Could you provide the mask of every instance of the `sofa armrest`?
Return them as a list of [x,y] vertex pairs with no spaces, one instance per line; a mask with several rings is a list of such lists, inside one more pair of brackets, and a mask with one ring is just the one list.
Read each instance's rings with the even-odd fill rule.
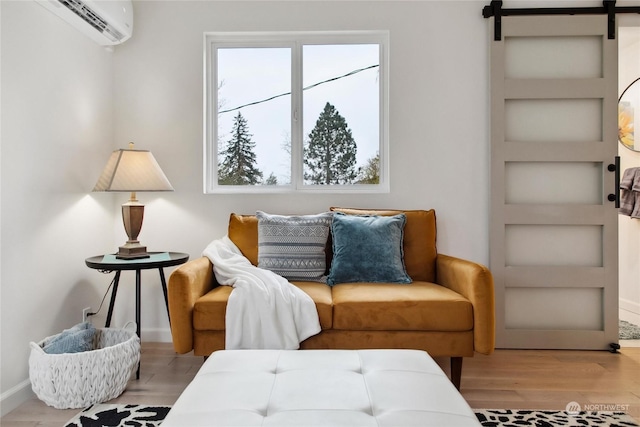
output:
[[171,324],[171,330],[174,348],[176,352],[182,354],[190,352],[193,348],[193,310],[196,300],[217,286],[213,272],[212,264],[208,258],[201,257],[183,264],[172,272],[168,284],[168,301]]
[[474,328],[474,350],[483,354],[491,354],[495,346],[495,305],[493,277],[490,271],[483,265],[466,260],[438,253],[436,260],[436,283],[451,289],[467,298],[473,304]]

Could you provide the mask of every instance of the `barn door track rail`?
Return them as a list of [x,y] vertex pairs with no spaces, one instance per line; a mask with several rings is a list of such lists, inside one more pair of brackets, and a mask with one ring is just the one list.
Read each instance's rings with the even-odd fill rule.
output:
[[619,13],[635,13],[640,14],[640,6],[616,6],[616,0],[603,0],[603,7],[569,7],[547,8],[502,8],[503,0],[492,0],[489,5],[485,6],[482,13],[484,18],[494,17],[494,40],[498,41],[502,39],[501,30],[501,20],[502,16],[550,15],[597,15],[604,14],[608,16],[608,39],[616,39],[616,33],[615,16]]

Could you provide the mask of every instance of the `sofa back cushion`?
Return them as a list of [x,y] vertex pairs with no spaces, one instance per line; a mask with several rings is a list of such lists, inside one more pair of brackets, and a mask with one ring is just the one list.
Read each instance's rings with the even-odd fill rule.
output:
[[240,215],[233,213],[230,216],[228,228],[228,237],[238,248],[242,253],[253,265],[258,266],[258,218],[254,215]]
[[436,248],[436,218],[434,210],[393,210],[348,208],[332,207],[332,211],[355,215],[373,215],[390,216],[402,213],[406,214],[406,222],[404,230],[404,239],[403,246],[405,267],[408,275],[415,281],[421,281],[434,282],[437,251]]
[[[435,282],[436,240],[436,218],[434,210],[395,210],[363,209],[332,207],[331,210],[348,214],[373,215],[379,215],[390,216],[404,213],[406,217],[403,246],[405,267],[408,275],[415,281]],[[228,228],[228,236],[253,265],[258,265],[258,218],[254,215],[240,215],[231,213]],[[331,243],[329,240],[327,254],[330,254]]]

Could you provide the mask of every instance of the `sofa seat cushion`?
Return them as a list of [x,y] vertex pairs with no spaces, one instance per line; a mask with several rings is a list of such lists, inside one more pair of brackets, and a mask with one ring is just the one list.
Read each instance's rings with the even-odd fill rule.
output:
[[301,282],[297,281],[292,283],[309,295],[315,303],[318,312],[321,329],[331,329],[333,324],[333,307],[331,287],[324,283],[316,282]]
[[334,306],[333,329],[340,330],[372,330],[437,331],[467,331],[473,329],[473,310],[471,302],[451,289],[429,282],[414,281],[413,283],[404,285],[380,283],[348,283],[335,285],[332,289]]
[[[199,298],[194,304],[193,323],[194,329],[204,331],[208,330],[221,331],[225,330],[225,322],[227,301],[234,287],[226,286],[218,286]],[[295,282],[295,284],[312,298],[315,302],[319,317],[320,324],[322,329],[330,329],[332,326],[332,300],[331,289],[327,284],[316,282]]]

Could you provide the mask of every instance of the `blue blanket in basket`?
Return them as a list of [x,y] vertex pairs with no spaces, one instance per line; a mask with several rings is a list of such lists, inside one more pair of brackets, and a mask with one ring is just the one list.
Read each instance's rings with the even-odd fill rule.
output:
[[95,328],[90,322],[83,322],[63,331],[44,344],[43,349],[46,353],[51,354],[74,353],[93,350],[93,339],[96,332]]

